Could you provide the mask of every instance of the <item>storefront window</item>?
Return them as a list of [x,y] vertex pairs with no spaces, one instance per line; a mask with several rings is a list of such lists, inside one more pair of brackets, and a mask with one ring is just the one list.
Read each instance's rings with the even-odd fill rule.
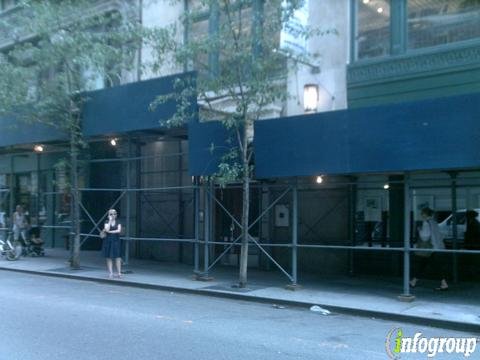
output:
[[357,59],[363,59],[384,56],[388,55],[390,51],[390,0],[357,0],[358,5],[357,22]]
[[480,1],[476,0],[408,0],[408,49],[415,49],[451,43],[480,37]]

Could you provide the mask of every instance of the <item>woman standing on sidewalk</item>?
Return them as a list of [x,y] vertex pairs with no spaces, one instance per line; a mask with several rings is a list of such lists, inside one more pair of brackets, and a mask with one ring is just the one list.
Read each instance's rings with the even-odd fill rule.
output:
[[103,231],[106,233],[106,237],[104,239],[102,249],[102,254],[106,259],[107,270],[108,270],[110,279],[114,278],[113,269],[113,262],[114,260],[117,272],[116,276],[120,278],[122,277],[121,270],[121,243],[120,234],[122,229],[121,225],[117,220],[117,213],[115,209],[110,209],[108,212],[108,222],[105,223]]

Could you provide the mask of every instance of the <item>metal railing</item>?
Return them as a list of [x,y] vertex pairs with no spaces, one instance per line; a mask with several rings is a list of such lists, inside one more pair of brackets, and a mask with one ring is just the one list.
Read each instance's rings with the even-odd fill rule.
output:
[[[241,232],[242,224],[215,193],[221,188],[207,181],[200,182],[199,177],[195,178],[193,185],[179,186],[132,187],[129,182],[131,170],[130,162],[161,157],[163,156],[147,156],[127,157],[119,159],[91,159],[90,163],[121,162],[126,163],[127,183],[125,187],[110,188],[106,187],[85,187],[77,189],[81,193],[95,193],[102,192],[117,193],[115,200],[105,209],[117,206],[121,201],[125,201],[126,219],[126,233],[120,237],[126,242],[126,260],[128,264],[129,252],[129,244],[133,242],[193,244],[194,273],[202,276],[208,276],[209,272],[217,265],[222,257],[230,254],[232,249],[240,246],[241,235],[229,238],[230,241],[217,241],[213,230],[212,217],[216,209],[234,224],[234,228]],[[398,184],[404,186],[404,230],[403,247],[396,243],[379,247],[356,244],[352,233],[351,238],[337,239],[335,244],[308,243],[302,242],[309,234],[318,241],[322,234],[315,231],[321,218],[308,225],[300,222],[298,192],[320,191],[343,188],[350,193],[350,186],[357,186],[360,190],[379,189],[379,181],[347,180],[324,184],[320,187],[295,181],[282,184],[268,184],[254,181],[251,185],[252,191],[266,189],[276,197],[260,208],[258,216],[249,223],[248,231],[249,244],[255,247],[288,278],[293,285],[298,284],[298,250],[315,249],[333,251],[364,252],[378,253],[383,252],[403,254],[404,263],[403,272],[404,295],[409,296],[410,260],[412,252],[421,253],[440,253],[456,255],[461,254],[475,255],[480,254],[480,250],[459,249],[454,239],[454,249],[418,249],[412,246],[410,217],[412,200],[412,189],[480,187],[479,179],[473,177],[461,182],[445,179],[424,179],[412,181],[407,174],[404,180],[389,180],[388,184]],[[128,194],[148,194],[148,192],[179,192],[191,192],[192,222],[191,234],[184,236],[142,236],[132,231],[131,224],[132,202]],[[291,197],[287,200],[291,205],[291,222],[289,239],[282,242],[275,242],[275,237],[270,236],[267,242],[255,238],[250,232],[266,217],[271,216],[273,208],[282,201],[286,202],[287,194]],[[90,231],[79,233],[82,244],[89,238],[99,238],[100,225],[106,216],[107,210],[98,218],[94,218],[91,210],[79,199],[73,199],[78,201],[85,221],[91,225]],[[276,248],[284,248],[291,251],[290,269],[288,271],[270,251]],[[71,229],[68,225],[47,224],[42,226],[47,229]],[[210,253],[213,246],[223,246],[223,250],[211,260]],[[241,185],[235,184],[221,190],[241,189]],[[203,269],[200,271],[200,259],[201,249],[203,249]],[[45,196],[62,194],[59,192],[43,192]],[[299,225],[305,225],[306,233],[299,233]],[[456,195],[452,189],[452,203],[456,205]],[[425,185],[427,181],[435,181],[444,183]],[[174,153],[167,156],[182,156],[186,153]],[[190,215],[182,214],[178,216],[188,217]],[[453,205],[452,213],[456,210]]]

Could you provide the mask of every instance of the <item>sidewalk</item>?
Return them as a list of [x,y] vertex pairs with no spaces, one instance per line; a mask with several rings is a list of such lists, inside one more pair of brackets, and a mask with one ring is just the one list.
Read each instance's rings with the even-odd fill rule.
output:
[[130,265],[124,269],[127,273],[122,280],[107,280],[104,261],[99,252],[82,251],[81,256],[82,269],[78,270],[71,270],[67,262],[69,255],[67,251],[59,249],[46,249],[46,257],[22,258],[17,261],[0,260],[0,269],[35,273],[50,276],[57,276],[94,281],[104,281],[118,285],[142,287],[181,292],[265,302],[280,305],[303,306],[319,305],[333,312],[354,314],[398,321],[403,321],[462,330],[480,332],[480,285],[469,283],[454,284],[447,292],[436,292],[431,289],[437,284],[426,282],[413,290],[416,300],[410,303],[401,302],[396,297],[402,292],[401,279],[370,277],[349,277],[321,278],[310,275],[299,279],[301,288],[295,291],[286,290],[284,286],[289,283],[284,275],[275,270],[269,272],[250,269],[248,288],[240,289],[232,287],[239,277],[235,267],[215,267],[211,273],[213,280],[207,282],[192,280],[193,269],[189,265],[132,259]]

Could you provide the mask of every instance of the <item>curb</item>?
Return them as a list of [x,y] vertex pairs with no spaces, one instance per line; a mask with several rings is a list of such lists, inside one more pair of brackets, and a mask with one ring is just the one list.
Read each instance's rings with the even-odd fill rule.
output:
[[333,313],[355,316],[366,317],[376,319],[402,322],[419,325],[459,331],[480,333],[480,325],[468,323],[414,316],[353,308],[315,303],[255,296],[224,291],[205,289],[191,289],[172,286],[134,282],[123,280],[115,280],[84,276],[31,270],[6,268],[0,266],[0,270],[44,276],[70,279],[84,281],[103,283],[111,285],[154,290],[167,291],[179,293],[215,297],[219,298],[240,300],[265,304],[275,304],[293,307],[308,309],[313,305],[317,305],[328,310]]

